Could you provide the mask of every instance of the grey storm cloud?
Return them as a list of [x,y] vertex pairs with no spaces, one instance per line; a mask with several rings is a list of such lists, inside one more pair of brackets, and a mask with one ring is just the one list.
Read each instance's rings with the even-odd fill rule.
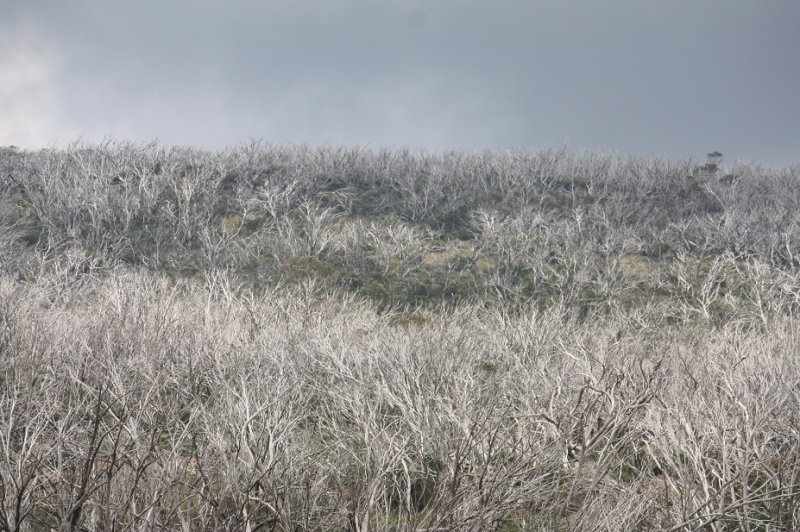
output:
[[714,149],[736,158],[779,164],[800,161],[800,3],[795,0],[492,0],[409,0],[402,2],[371,0],[214,1],[140,0],[136,2],[13,0],[2,8],[0,59],[0,143],[45,144],[79,136],[93,141],[107,135],[129,139],[217,147],[257,138],[278,142],[387,145],[469,149],[523,147],[534,149],[565,145],[571,149],[612,149],[625,153],[697,157]]

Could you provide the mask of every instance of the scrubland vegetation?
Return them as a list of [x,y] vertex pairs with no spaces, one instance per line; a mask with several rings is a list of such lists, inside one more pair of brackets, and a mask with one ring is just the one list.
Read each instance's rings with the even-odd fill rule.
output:
[[217,153],[110,142],[35,152],[0,148],[0,530],[571,530],[800,530],[800,330],[800,167],[774,168],[588,154],[547,152],[422,153],[405,150],[249,145]]

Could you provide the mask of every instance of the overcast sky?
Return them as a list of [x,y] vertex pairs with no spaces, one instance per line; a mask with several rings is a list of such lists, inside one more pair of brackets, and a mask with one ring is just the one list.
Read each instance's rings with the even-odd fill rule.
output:
[[711,150],[723,151],[727,161],[739,160],[781,165],[800,160],[800,0],[370,0],[4,0],[0,13],[0,143],[29,147],[60,145],[80,137],[93,141],[111,135],[118,138],[215,148],[255,139],[265,141],[471,149],[566,147],[572,151],[608,149],[623,153],[702,158]]

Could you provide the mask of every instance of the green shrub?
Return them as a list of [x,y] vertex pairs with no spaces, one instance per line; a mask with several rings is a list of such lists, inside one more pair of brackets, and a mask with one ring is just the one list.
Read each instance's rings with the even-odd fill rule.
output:
[[329,276],[333,271],[331,267],[317,256],[292,256],[284,260],[280,265],[279,272],[281,279],[291,282],[295,282],[311,278],[321,278]]
[[475,229],[471,223],[471,206],[465,203],[461,203],[455,207],[434,215],[432,221],[432,225],[444,232],[445,235],[462,240],[467,240],[475,237]]

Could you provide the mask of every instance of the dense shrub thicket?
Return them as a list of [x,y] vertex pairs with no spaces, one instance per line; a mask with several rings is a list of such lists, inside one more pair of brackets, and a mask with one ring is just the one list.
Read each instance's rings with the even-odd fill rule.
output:
[[800,528],[800,423],[798,416],[798,306],[800,302],[800,167],[775,169],[563,152],[444,153],[250,144],[218,153],[111,142],[35,152],[0,149],[0,530],[675,530],[794,530]]
[[6,244],[0,264],[7,273],[31,279],[44,269],[62,268],[92,274],[122,263],[181,276],[225,271],[255,290],[313,279],[328,288],[340,288],[369,298],[383,308],[415,307],[460,301],[534,304],[543,309],[558,304],[590,311],[665,303],[675,313],[719,321],[741,319],[742,308],[758,305],[759,290],[796,290],[788,279],[800,264],[800,167],[769,169],[747,166],[720,168],[714,165],[602,154],[575,156],[556,150],[542,152],[430,153],[401,150],[248,145],[216,154],[187,149],[108,143],[59,151],[21,152],[6,148],[0,155],[0,236]]

